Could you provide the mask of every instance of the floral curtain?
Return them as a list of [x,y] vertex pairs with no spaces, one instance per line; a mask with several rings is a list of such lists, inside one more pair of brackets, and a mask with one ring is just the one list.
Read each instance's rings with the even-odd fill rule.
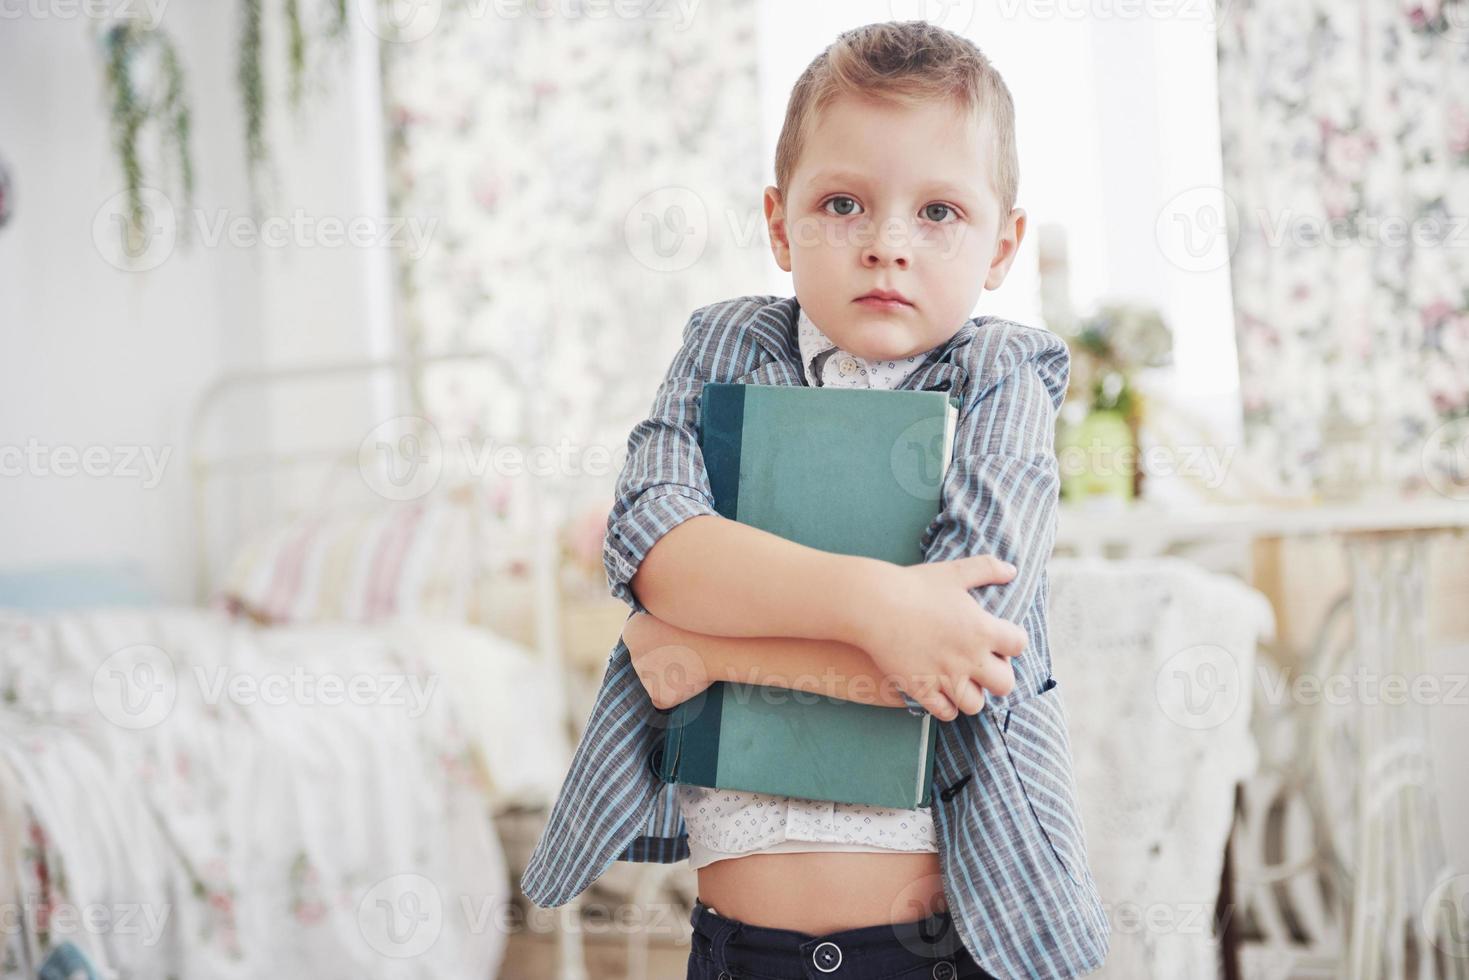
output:
[[1351,494],[1367,488],[1466,495],[1469,473],[1461,472],[1469,412],[1469,0],[1231,0],[1219,24],[1219,60],[1225,189],[1238,224],[1232,270],[1247,443],[1285,492]]
[[[631,427],[646,414],[691,310],[716,299],[760,290],[770,256],[758,223],[767,162],[762,158],[753,0],[704,5],[473,4],[449,2],[426,37],[384,45],[384,86],[392,146],[389,190],[395,213],[435,224],[422,256],[402,255],[400,293],[411,346],[424,353],[477,347],[505,355],[539,395],[558,485],[576,496],[567,506],[607,507]],[[509,389],[489,372],[443,369],[426,373],[423,392],[436,425],[446,430],[512,410]]]

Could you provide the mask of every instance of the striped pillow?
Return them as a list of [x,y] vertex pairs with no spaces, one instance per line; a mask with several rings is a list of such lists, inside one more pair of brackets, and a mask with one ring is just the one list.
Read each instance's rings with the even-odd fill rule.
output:
[[418,619],[483,622],[488,584],[496,577],[523,575],[523,563],[496,561],[486,522],[479,521],[473,507],[437,496],[421,500],[382,503],[360,511],[325,511],[299,517],[256,537],[234,556],[213,603],[267,624],[329,621],[376,622],[398,619]]

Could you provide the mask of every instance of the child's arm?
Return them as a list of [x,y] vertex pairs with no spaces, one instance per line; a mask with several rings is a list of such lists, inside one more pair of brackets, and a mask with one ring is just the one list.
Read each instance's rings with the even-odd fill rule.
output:
[[622,632],[637,673],[655,706],[664,711],[700,694],[711,682],[728,681],[812,692],[856,702],[891,707],[904,707],[903,694],[891,680],[884,679],[869,656],[859,647],[839,641],[777,637],[729,637],[699,634],[668,624],[645,612],[632,615]]
[[749,304],[721,304],[696,310],[684,328],[682,343],[656,393],[649,416],[631,430],[627,460],[619,476],[604,545],[604,563],[612,593],[638,611],[647,610],[667,622],[701,633],[731,636],[776,636],[848,639],[861,631],[851,612],[858,598],[881,591],[882,561],[823,552],[722,517],[716,511],[698,440],[699,400],[705,382],[736,380],[769,358],[741,322],[751,314]]
[[[1023,650],[1025,632],[975,604],[969,590],[1010,580],[993,559],[965,550],[963,560],[942,561],[955,542],[950,527],[972,525],[976,515],[960,512],[975,501],[953,493],[945,480],[945,510],[925,534],[926,563],[912,567],[816,550],[722,517],[716,513],[698,439],[699,397],[707,381],[736,381],[769,357],[738,321],[750,315],[748,306],[723,304],[696,310],[684,330],[682,344],[656,394],[650,415],[631,432],[604,543],[604,561],[613,595],[674,625],[704,634],[839,640],[863,648],[882,672],[906,692],[904,702],[952,719],[955,707],[977,712],[980,686],[1003,696],[1014,679],[1005,659]],[[982,447],[982,440],[968,430],[988,413],[966,405],[958,437]],[[966,548],[979,542],[970,537],[958,543]],[[966,472],[956,457],[953,473]]]
[[[963,358],[971,375],[956,432],[953,457],[943,483],[943,509],[922,539],[926,567],[951,565],[980,556],[994,556],[1017,569],[1014,578],[1002,584],[984,584],[970,590],[970,609],[987,615],[974,623],[997,619],[1029,627],[1054,542],[1059,492],[1059,467],[1054,451],[1055,416],[1066,394],[1070,363],[1067,345],[1055,334],[1000,321],[980,331]],[[942,675],[963,677],[966,665],[981,669],[988,657],[981,652],[985,637],[963,636],[977,626],[960,621],[969,614],[956,609],[953,621],[936,620],[921,597],[894,606],[887,616],[874,618],[861,645],[880,668],[890,669],[916,648],[931,650]],[[1041,689],[1047,677],[1029,675],[1043,668],[1043,660],[1031,665],[1023,655],[1014,661],[1014,689],[1024,697]],[[1012,692],[986,686],[998,696]]]
[[649,551],[629,584],[646,610],[664,621],[697,633],[733,637],[780,637],[845,640],[860,634],[859,610],[864,598],[880,591],[887,563],[812,548],[718,515],[699,515],[670,530]]

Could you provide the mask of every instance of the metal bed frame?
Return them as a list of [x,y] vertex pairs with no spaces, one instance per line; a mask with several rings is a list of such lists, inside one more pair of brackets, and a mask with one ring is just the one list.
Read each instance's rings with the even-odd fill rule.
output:
[[[523,449],[533,446],[538,433],[546,431],[540,403],[517,377],[513,361],[483,349],[430,355],[417,354],[312,365],[232,371],[217,378],[200,395],[192,412],[189,443],[196,600],[202,604],[208,599],[216,578],[210,543],[215,512],[210,507],[210,490],[224,479],[261,476],[312,465],[323,468],[328,478],[358,467],[360,443],[349,447],[330,446],[290,452],[211,452],[207,447],[209,427],[221,413],[226,398],[251,394],[264,401],[284,389],[301,389],[326,381],[376,381],[383,386],[371,390],[384,407],[383,417],[425,417],[422,378],[424,368],[447,364],[466,364],[492,368],[503,378],[520,409],[512,441]],[[534,534],[527,557],[534,605],[533,625],[535,654],[560,677],[559,702],[551,707],[568,731],[575,727],[568,708],[571,678],[562,642],[557,575],[557,540],[554,534]],[[559,980],[584,980],[588,977],[580,920],[580,901],[574,901],[561,908],[555,926]],[[559,509],[554,494],[533,492],[524,478],[512,487],[519,492],[512,503],[534,527],[556,527]],[[395,396],[390,383],[396,377],[408,405],[388,406]]]

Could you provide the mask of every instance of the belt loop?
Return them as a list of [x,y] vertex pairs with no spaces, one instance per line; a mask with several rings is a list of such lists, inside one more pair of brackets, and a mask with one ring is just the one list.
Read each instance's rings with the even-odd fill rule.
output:
[[726,974],[733,976],[734,972],[729,965],[727,958],[726,946],[738,933],[740,929],[740,923],[733,920],[723,919],[720,924],[720,928],[713,940],[711,946],[711,954],[715,967],[722,976]]

